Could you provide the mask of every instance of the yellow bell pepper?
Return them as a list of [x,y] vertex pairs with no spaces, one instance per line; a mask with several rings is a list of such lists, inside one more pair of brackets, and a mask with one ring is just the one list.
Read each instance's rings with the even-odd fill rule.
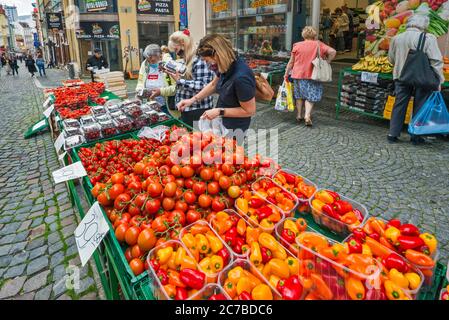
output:
[[222,211],[219,212],[218,211],[215,217],[216,220],[220,222],[227,220],[228,220],[229,216],[226,212]]
[[290,276],[295,275],[297,275],[299,272],[299,262],[296,258],[292,257],[287,257],[287,259],[285,261],[287,264],[289,268],[290,274]]
[[251,244],[251,248],[250,261],[256,266],[257,266],[262,263],[262,256],[260,247],[258,242],[254,242]]
[[372,252],[369,246],[365,244],[362,244],[362,254],[363,254],[367,255],[372,256]]
[[287,229],[293,232],[295,235],[296,237],[299,233],[299,231],[295,222],[291,220],[285,220],[283,225],[284,229]]
[[263,267],[261,272],[264,277],[268,279],[271,275],[271,267],[269,263],[268,263],[264,265],[260,265]]
[[290,274],[290,272],[289,265],[283,260],[275,258],[273,258],[266,264],[270,266],[271,274],[273,274],[283,279],[289,278]]
[[236,230],[237,228],[237,233],[242,236],[244,236],[246,232],[246,223],[244,219],[240,218],[237,224]]
[[254,225],[258,225],[258,219],[256,215],[250,215],[249,220],[249,222],[253,224]]
[[192,269],[196,269],[196,261],[195,259],[191,257],[186,254],[183,258],[181,264],[181,270],[188,268]]
[[254,243],[252,242],[257,242],[260,235],[260,230],[259,228],[255,228],[248,226],[246,230],[246,243],[249,244]]
[[386,294],[388,299],[391,300],[408,300],[408,298],[405,294],[402,288],[392,281],[391,280],[387,280],[384,284]]
[[170,257],[167,262],[167,265],[169,269],[176,270],[178,266],[177,264],[176,266],[176,253],[177,252],[173,253]]
[[243,268],[239,266],[236,267],[232,269],[228,272],[228,278],[232,283],[237,284],[238,280],[243,276],[244,272]]
[[398,238],[401,234],[400,230],[395,227],[391,226],[385,230],[385,231],[384,235],[390,243],[395,244],[396,244],[398,240],[397,240]]
[[259,234],[258,242],[259,242],[261,246],[265,247],[268,249],[272,251],[272,253],[273,253],[279,249],[279,245],[275,238],[271,235],[269,233],[263,232]]
[[250,251],[250,249],[249,245],[246,244],[242,246],[242,254],[245,254]]
[[157,251],[157,261],[158,261],[160,265],[166,264],[172,255],[173,253],[173,248],[171,247],[166,247],[168,248],[164,248]]
[[214,254],[221,250],[223,247],[223,245],[220,239],[213,234],[212,232],[208,232],[207,234],[206,232],[206,237],[209,243],[211,249]]
[[251,295],[254,300],[273,300],[273,296],[270,288],[265,284],[259,284],[251,291]]
[[276,288],[278,283],[281,279],[278,276],[274,275],[270,275],[269,280],[270,285],[274,288]]
[[179,247],[176,252],[175,257],[175,265],[178,266],[180,265],[183,259],[186,254],[186,250],[184,248],[180,247]]
[[209,248],[209,243],[206,237],[202,234],[196,234],[195,237],[196,242],[196,246],[198,249],[200,253],[209,253],[210,247]]
[[389,271],[389,279],[402,288],[407,289],[408,289],[409,285],[409,282],[405,275],[398,271],[397,269],[393,268]]
[[242,198],[238,198],[236,201],[236,206],[239,210],[242,213],[246,215],[248,214],[249,209],[248,205],[248,201],[246,199]]
[[239,295],[244,291],[250,293],[254,287],[252,282],[251,281],[248,277],[243,277],[238,280],[236,288],[238,296]]
[[211,265],[211,258],[209,257],[205,257],[207,258],[203,258],[199,263],[200,268],[206,273],[208,274],[213,273],[213,272],[210,265]]
[[186,247],[190,249],[195,248],[196,244],[196,242],[194,236],[190,233],[186,233],[182,236],[181,240]]
[[210,266],[213,272],[216,273],[217,273],[222,270],[224,266],[224,262],[222,257],[217,255],[213,255],[210,260]]
[[421,278],[418,274],[413,272],[408,272],[410,273],[405,273],[405,277],[406,277],[409,283],[409,288],[412,290],[416,290],[419,286],[421,283]]
[[436,238],[432,234],[428,233],[424,233],[419,236],[424,242],[428,247],[431,255],[434,253],[437,248],[438,242]]
[[266,229],[268,230],[273,228],[274,227],[274,223],[267,218],[263,219],[260,223],[260,227],[264,228],[262,229]]

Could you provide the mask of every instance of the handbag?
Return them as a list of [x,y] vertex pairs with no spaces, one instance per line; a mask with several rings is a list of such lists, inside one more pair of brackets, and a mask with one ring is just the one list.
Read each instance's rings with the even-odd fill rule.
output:
[[426,38],[425,33],[421,33],[420,36],[417,48],[416,50],[410,50],[398,80],[408,86],[417,87],[430,90],[436,90],[440,84],[440,80],[439,77],[431,66],[429,59],[423,50],[425,44]]
[[259,73],[255,73],[256,86],[256,90],[255,97],[257,101],[263,101],[270,102],[272,99],[274,95],[274,91],[266,79]]
[[317,55],[316,57],[312,62],[313,66],[313,70],[311,78],[313,80],[321,82],[331,82],[332,80],[332,69],[330,63],[326,60],[321,58],[320,51],[320,45],[318,41]]

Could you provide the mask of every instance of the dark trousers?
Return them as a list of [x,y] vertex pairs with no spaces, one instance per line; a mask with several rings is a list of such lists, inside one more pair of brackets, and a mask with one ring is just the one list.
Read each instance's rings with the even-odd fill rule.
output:
[[40,76],[42,77],[42,73],[44,75],[46,75],[45,69],[45,65],[38,65],[38,68]]
[[192,127],[193,127],[193,123],[194,121],[198,121],[205,111],[210,110],[208,109],[199,109],[190,111],[182,112],[181,115],[181,120],[188,125]]
[[390,123],[390,128],[389,135],[395,137],[399,137],[404,124],[407,108],[411,97],[414,96],[413,112],[413,116],[415,116],[424,104],[431,94],[432,90],[425,89],[419,88],[415,88],[411,86],[406,85],[397,80],[395,82],[395,103],[392,112]]
[[17,74],[18,76],[18,68],[17,67],[13,67],[12,69],[12,73],[13,75]]
[[350,50],[352,51],[353,33],[353,31],[346,31],[348,32],[344,32],[344,38],[345,46],[345,50]]

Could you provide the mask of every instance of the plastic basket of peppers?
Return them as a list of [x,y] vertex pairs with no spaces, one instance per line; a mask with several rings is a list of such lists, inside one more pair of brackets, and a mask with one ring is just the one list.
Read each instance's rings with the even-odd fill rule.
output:
[[274,174],[272,178],[274,182],[280,185],[288,191],[297,197],[298,201],[298,206],[297,208],[299,212],[306,213],[310,213],[310,206],[309,199],[313,196],[317,189],[317,185],[308,179],[288,169],[282,169]]
[[299,247],[296,243],[296,238],[301,232],[308,231],[315,232],[315,230],[309,227],[305,219],[301,218],[294,218],[290,217],[285,219],[276,225],[276,236],[280,243],[284,246],[291,252],[296,255],[297,255]]
[[206,274],[208,284],[209,283],[217,282],[218,275],[221,270],[233,261],[231,250],[224,243],[208,223],[200,220],[182,229],[180,233],[180,240],[198,264],[200,270]]
[[231,300],[231,299],[221,286],[215,283],[209,283],[199,292],[192,297],[192,300]]
[[361,225],[368,217],[368,212],[366,207],[354,200],[327,189],[319,189],[309,201],[311,206],[313,219],[319,225],[328,228],[329,230],[343,238],[347,237],[353,229]]
[[438,242],[435,236],[429,233],[421,232],[418,227],[409,223],[403,225],[399,219],[392,219],[388,221],[374,217],[370,217],[361,228],[357,228],[353,230],[352,236],[357,239],[364,239],[372,247],[376,247],[380,251],[386,252],[387,249],[399,254],[421,271],[425,278],[423,286],[427,288],[431,287],[433,283],[437,262],[439,255]]

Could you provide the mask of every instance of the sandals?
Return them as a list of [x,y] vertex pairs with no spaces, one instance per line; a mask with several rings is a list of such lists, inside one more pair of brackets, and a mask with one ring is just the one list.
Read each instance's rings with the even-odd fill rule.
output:
[[306,126],[310,126],[311,127],[312,126],[312,122],[311,119],[305,119],[305,124]]
[[300,121],[304,120],[304,118],[298,117],[296,117],[296,121],[298,122],[302,122]]

